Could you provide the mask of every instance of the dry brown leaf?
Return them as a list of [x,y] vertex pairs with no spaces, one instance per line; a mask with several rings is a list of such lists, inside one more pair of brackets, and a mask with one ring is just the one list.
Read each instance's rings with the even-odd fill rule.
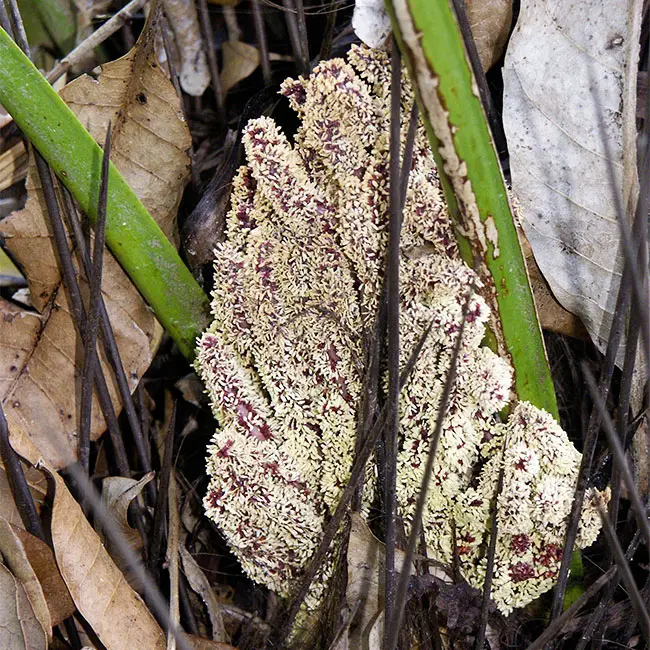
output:
[[[25,209],[11,215],[0,223],[0,233],[5,236],[7,246],[21,265],[29,284],[33,304],[39,313],[27,312],[6,302],[0,302],[0,390],[14,446],[19,453],[35,463],[41,455],[58,469],[76,458],[77,407],[80,388],[79,361],[82,357],[82,346],[71,316],[69,301],[63,290],[49,223],[44,214],[44,201],[37,174],[31,172],[28,184],[29,197]],[[112,160],[168,236],[175,238],[176,209],[188,174],[190,137],[174,88],[155,62],[150,28],[145,31],[133,50],[123,58],[105,65],[98,82],[83,76],[65,87],[61,93],[94,137],[103,141],[109,119],[114,126]],[[107,252],[104,259],[103,297],[113,326],[130,386],[134,388],[151,361],[161,330],[152,313],[113,257]],[[104,431],[105,424],[95,395],[91,435],[94,440]],[[108,381],[113,401],[119,409],[116,386]]]
[[55,488],[52,516],[51,531],[55,557],[62,576],[79,611],[108,650],[135,648],[139,650],[163,650],[166,645],[165,634],[139,596],[126,582],[124,577],[105,549],[99,537],[87,521],[80,507],[69,492],[63,481],[53,468],[44,463],[43,468],[53,477]]
[[189,634],[185,635],[185,639],[190,647],[194,650],[238,650],[230,644],[215,641],[194,635]]
[[24,530],[18,528],[15,532],[16,537],[20,542],[27,558],[41,586],[49,611],[53,627],[59,624],[75,612],[76,608],[60,573],[51,548],[41,540],[35,537]]
[[[385,575],[385,546],[373,535],[363,517],[357,513],[351,513],[350,518],[350,532],[347,555],[347,577],[346,600],[349,610],[354,614],[350,625],[348,642],[350,648],[366,648],[370,650],[382,648],[384,612],[383,596],[384,592],[383,584]],[[405,553],[396,548],[395,557],[396,570],[400,570],[404,563]]]
[[47,646],[47,637],[33,610],[26,592],[18,579],[14,577],[5,564],[0,564],[0,630],[2,630],[2,650],[45,650]]
[[[18,535],[19,529],[12,526],[5,520],[0,517],[0,552],[6,566],[20,582],[30,602],[32,609],[42,628],[50,640],[52,635],[52,621],[48,605],[46,601],[43,589],[27,554],[21,539]],[[45,549],[49,550],[46,544],[39,541]]]
[[522,250],[524,254],[530,282],[534,296],[536,309],[542,329],[559,333],[576,338],[587,339],[589,334],[580,319],[575,315],[563,308],[553,295],[538,266],[529,243],[522,231],[519,231]]
[[503,53],[506,45],[512,22],[512,0],[464,0],[467,15],[483,69],[487,71],[497,62]]
[[222,47],[223,59],[223,68],[220,74],[220,79],[223,92],[226,93],[239,82],[248,77],[253,73],[260,64],[260,55],[257,48],[241,41],[230,40],[223,43]]
[[[0,463],[0,516],[11,524],[19,528],[24,528],[10,489],[6,473],[4,467]],[[23,468],[28,485],[36,506],[37,511],[39,513],[47,492],[47,480],[43,473],[36,469],[30,466],[24,465]]]
[[[119,531],[132,550],[139,554],[143,546],[143,541],[139,531],[131,527],[128,521],[128,509],[131,502],[155,476],[155,472],[149,472],[139,480],[123,477],[107,477],[102,482],[102,502],[113,518],[115,525],[119,527]],[[141,587],[133,570],[126,558],[113,545],[100,528],[98,533],[115,563],[125,576],[130,586],[141,594]]]
[[17,182],[24,180],[27,174],[28,156],[23,142],[19,141],[2,153],[0,155],[0,191],[5,190]]
[[[155,472],[149,472],[139,480],[123,477],[107,477],[102,482],[102,501],[118,525],[122,535],[134,551],[138,551],[144,546],[139,532],[130,526],[128,522],[128,507],[131,502],[155,476]],[[109,546],[105,538],[105,544]]]
[[183,573],[187,579],[189,584],[193,591],[200,595],[206,607],[212,628],[212,637],[219,641],[227,638],[220,606],[215,592],[204,573],[185,546],[183,542],[179,545],[179,551],[182,563]]

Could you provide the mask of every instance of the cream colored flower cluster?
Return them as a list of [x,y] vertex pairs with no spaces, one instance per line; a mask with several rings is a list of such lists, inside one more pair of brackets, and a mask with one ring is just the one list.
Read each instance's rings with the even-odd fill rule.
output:
[[[199,341],[197,368],[206,385],[220,427],[208,451],[207,471],[212,479],[205,500],[206,513],[217,523],[250,577],[282,594],[288,594],[319,542],[323,527],[346,485],[352,465],[369,342],[382,289],[387,232],[388,198],[389,66],[386,54],[354,46],[347,57],[321,63],[308,79],[286,80],[281,89],[302,121],[292,144],[269,117],[250,121],[243,136],[248,164],[240,169],[234,183],[225,241],[217,248],[212,309],[215,321]],[[499,524],[494,599],[503,612],[526,603],[550,587],[558,565],[563,533],[580,456],[550,417],[529,405],[519,404],[507,424],[500,424],[497,414],[508,402],[513,373],[507,363],[480,345],[490,310],[476,293],[470,299],[456,378],[442,431],[424,518],[424,534],[432,556],[450,562],[456,548],[465,578],[480,587],[499,468],[504,464],[504,493],[498,498]],[[432,328],[400,397],[400,444],[397,475],[399,508],[408,526],[420,487],[444,381],[469,291],[481,285],[474,273],[460,260],[424,128],[418,128],[403,217],[400,270],[400,334],[403,365],[427,328]],[[597,513],[590,503],[584,511],[580,545],[591,543],[598,532]],[[402,131],[405,139],[414,94],[407,85],[402,97]],[[371,467],[364,499],[372,500]]]

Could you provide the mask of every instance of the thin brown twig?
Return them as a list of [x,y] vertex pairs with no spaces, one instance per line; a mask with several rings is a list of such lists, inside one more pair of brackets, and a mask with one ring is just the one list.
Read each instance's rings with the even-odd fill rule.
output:
[[6,417],[0,400],[0,459],[4,468],[11,493],[15,504],[24,526],[29,533],[40,539],[44,539],[42,525],[18,455],[11,445]]
[[259,0],[251,0],[253,21],[258,47],[260,54],[260,60],[263,78],[266,86],[271,85],[272,80],[268,44],[263,16],[260,8],[260,4]]
[[598,508],[603,524],[603,531],[607,539],[609,544],[613,549],[616,562],[616,567],[621,576],[622,581],[625,585],[640,628],[647,644],[650,644],[650,616],[636,584],[631,570],[616,534],[615,529],[600,498],[598,496]]
[[[98,297],[99,301],[101,336],[103,347],[114,374],[122,402],[133,437],[141,467],[145,473],[151,471],[151,459],[146,437],[137,414],[120,354],[112,325],[101,292]],[[92,274],[92,266],[78,214],[71,195],[67,189],[63,188],[63,198],[78,260],[88,279]],[[152,480],[145,487],[145,491],[150,497],[155,503],[155,487]]]
[[504,458],[507,444],[507,436],[504,436],[501,454],[501,464],[494,499],[494,508],[491,515],[490,533],[490,537],[487,555],[487,561],[482,596],[481,609],[478,628],[475,645],[475,650],[483,650],[486,637],[491,590],[494,574],[494,567],[497,541],[498,537],[498,499],[503,490],[503,486],[505,466]]
[[155,507],[150,545],[149,566],[153,575],[158,575],[160,569],[159,565],[162,555],[165,526],[165,515],[168,504],[168,494],[171,477],[177,404],[174,400],[168,427],[158,484],[158,496]]
[[199,18],[207,55],[213,91],[215,96],[218,117],[221,123],[225,125],[226,119],[226,114],[225,99],[220,79],[215,48],[214,37],[208,9],[207,0],[197,0]]
[[403,562],[396,594],[395,608],[391,617],[386,617],[385,646],[386,650],[393,650],[396,646],[407,597],[407,593],[410,575],[408,568],[413,559],[419,538],[419,533],[433,470],[434,463],[442,427],[455,381],[457,368],[457,364],[472,296],[474,292],[474,283],[469,290],[463,307],[462,318],[456,340],[453,349],[438,407],[435,425],[431,439],[427,461],[421,483],[415,510],[413,515],[406,553]]
[[111,140],[111,126],[109,121],[104,147],[95,235],[92,268],[89,278],[89,303],[87,312],[84,345],[80,407],[80,422],[78,446],[78,461],[83,470],[89,472],[90,435],[92,411],[92,396],[93,378],[98,360],[96,343],[99,325],[104,253],[105,245],[106,211],[108,192],[108,180]]
[[46,76],[48,82],[53,83],[66,73],[70,69],[86,58],[95,49],[127,23],[144,5],[147,0],[132,0],[85,39],[50,70]]
[[[348,481],[334,512],[324,529],[322,538],[305,571],[282,623],[271,624],[271,629],[278,631],[274,643],[281,648],[290,634],[298,612],[347,512],[349,506],[365,473],[365,466],[374,451],[385,426],[387,415],[385,404],[375,420],[369,423],[370,427],[363,444],[356,455]],[[431,323],[417,342],[400,377],[400,389],[407,382],[431,330]]]
[[[399,263],[401,220],[400,153],[401,113],[401,59],[396,41],[394,39],[391,55],[391,106],[389,168],[389,233],[386,263],[387,315],[387,364],[388,368],[387,419],[384,435],[384,460],[385,464],[384,487],[385,543],[386,548],[385,567],[385,621],[394,621],[393,611],[395,607],[396,583],[395,559],[397,502],[396,495],[396,471],[399,421],[399,324],[400,320],[399,299]],[[385,649],[390,650],[387,633]]]
[[[170,478],[167,498],[168,512],[168,534],[166,555],[169,577],[170,600],[169,615],[171,625],[168,633],[167,646],[168,650],[176,650],[176,636],[172,629],[180,629],[179,584],[179,555],[180,521],[178,507],[177,484],[172,471]],[[167,444],[171,446],[174,441],[168,439]]]

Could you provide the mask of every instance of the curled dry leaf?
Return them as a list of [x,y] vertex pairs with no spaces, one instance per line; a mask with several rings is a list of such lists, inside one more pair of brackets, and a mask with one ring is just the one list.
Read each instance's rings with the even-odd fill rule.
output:
[[[33,462],[42,456],[59,469],[75,458],[78,403],[81,377],[78,366],[83,354],[81,341],[71,315],[71,306],[62,285],[59,267],[38,175],[32,170],[28,183],[28,200],[24,209],[11,215],[0,223],[0,234],[5,237],[6,245],[21,266],[29,285],[32,302],[38,313],[23,310],[5,301],[0,302],[0,390],[14,446],[19,453]],[[65,87],[61,94],[94,137],[103,142],[109,120],[113,126],[112,160],[168,237],[176,239],[176,211],[189,169],[190,136],[174,88],[155,62],[151,32],[156,20],[152,20],[133,50],[120,59],[105,65],[98,81],[83,76]],[[134,388],[151,361],[161,330],[151,311],[112,255],[106,251],[104,258],[103,297],[116,337],[130,386]],[[91,435],[94,440],[105,430],[105,424],[95,395]],[[119,403],[116,385],[109,380],[109,390],[117,409]],[[101,351],[100,355],[106,375],[111,376]],[[82,292],[86,290],[86,280],[81,276]],[[25,443],[28,436],[33,445]]]
[[606,345],[621,276],[622,260],[616,205],[612,195],[604,138],[608,143],[615,183],[626,206],[634,205],[636,190],[636,144],[635,106],[641,0],[613,0],[608,3],[544,0],[522,3],[520,16],[510,41],[503,72],[505,88],[503,118],[509,145],[513,190],[521,206],[522,224],[542,273],[562,306],[580,317],[596,346],[603,352]]
[[2,632],[3,649],[8,650],[44,650],[48,647],[46,634],[33,610],[29,599],[21,583],[4,564],[0,564],[0,628]]
[[62,479],[51,466],[44,464],[43,468],[52,476],[55,488],[52,515],[51,532],[55,557],[62,576],[79,611],[108,650],[113,650],[136,647],[140,650],[162,650],[167,646],[164,633],[140,597],[126,582],[124,577],[105,549],[99,537],[87,521],[80,507],[69,492]]
[[141,493],[143,489],[155,476],[155,472],[149,472],[139,480],[123,477],[107,477],[102,482],[102,501],[118,525],[123,536],[133,550],[139,551],[143,545],[142,539],[137,531],[128,524],[128,507],[132,500]]
[[[112,515],[115,525],[119,527],[119,531],[132,550],[139,554],[143,546],[143,540],[138,531],[130,526],[128,519],[128,510],[130,502],[139,495],[143,489],[155,476],[155,472],[149,472],[139,480],[123,477],[107,477],[102,482],[102,501],[108,511]],[[133,571],[128,562],[119,551],[119,549],[114,547],[100,528],[98,532],[115,563],[125,576],[130,586],[140,592],[140,586]]]

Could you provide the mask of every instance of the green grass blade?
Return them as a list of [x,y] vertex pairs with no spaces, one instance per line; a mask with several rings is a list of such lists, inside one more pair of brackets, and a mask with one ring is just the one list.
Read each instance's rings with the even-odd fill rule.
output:
[[[207,324],[208,298],[182,261],[177,252],[112,163],[109,174],[106,238],[108,246],[151,307],[162,324],[188,358],[193,357],[196,338]],[[4,30],[0,29],[0,101],[32,143],[50,165],[57,176],[70,191],[91,221],[95,221],[102,156],[102,150],[62,100]]]
[[497,315],[490,324],[494,346],[500,354],[509,356],[515,371],[515,390],[519,399],[528,401],[558,417],[558,413],[554,389],[524,261],[513,219],[504,182],[477,88],[450,0],[387,0],[397,38],[416,88],[422,115],[428,130],[452,216],[455,221],[461,254],[471,267],[475,265],[486,286],[484,296]]

